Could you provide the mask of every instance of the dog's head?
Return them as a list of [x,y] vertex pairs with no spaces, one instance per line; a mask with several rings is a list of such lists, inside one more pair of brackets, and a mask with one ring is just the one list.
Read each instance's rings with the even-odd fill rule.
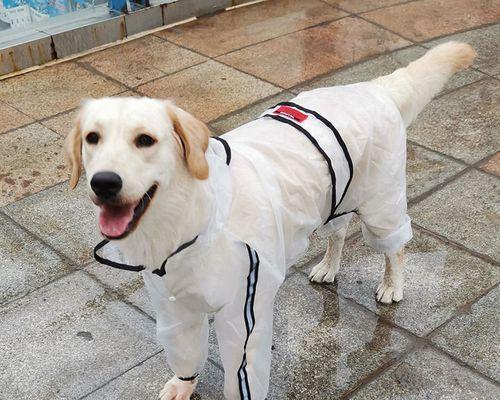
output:
[[78,183],[82,169],[85,168],[91,200],[100,207],[99,224],[102,234],[109,239],[122,239],[136,228],[154,196],[159,186],[168,187],[177,174],[187,171],[194,179],[206,179],[208,175],[208,165],[204,155],[208,145],[209,131],[205,124],[168,101],[145,98],[121,98],[117,97],[85,101],[80,108],[74,127],[67,137],[65,147],[71,170],[70,187],[75,188]]

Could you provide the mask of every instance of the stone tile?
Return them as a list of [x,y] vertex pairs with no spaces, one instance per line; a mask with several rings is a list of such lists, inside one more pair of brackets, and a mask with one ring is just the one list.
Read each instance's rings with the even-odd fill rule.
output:
[[76,119],[77,113],[77,108],[68,112],[65,112],[40,122],[43,125],[57,133],[62,137],[66,137],[66,135],[70,132],[74,125]]
[[430,103],[408,130],[408,137],[416,142],[425,146],[465,161],[469,163],[473,163],[497,151],[500,146],[500,137],[497,132],[500,124],[500,114],[498,110],[500,102],[500,83],[494,79],[485,79],[441,97]]
[[[88,396],[84,399],[91,400],[127,400],[150,399],[156,399],[168,378],[174,374],[166,367],[166,362],[163,352],[142,363]],[[195,394],[192,397],[193,400],[219,400],[223,398],[222,387],[223,389],[223,372],[208,361],[200,375]]]
[[500,390],[492,383],[454,362],[445,356],[427,348],[411,354],[391,368],[380,377],[359,390],[351,399],[362,400],[395,399],[415,400],[440,399],[469,400],[473,399],[490,400],[498,399],[500,395]]
[[93,206],[86,193],[86,184],[82,178],[77,190],[71,191],[67,183],[64,183],[7,206],[3,210],[20,224],[24,226],[72,260],[80,264],[91,259],[93,247],[101,240],[97,225],[97,220]]
[[498,328],[500,325],[500,315],[498,311],[500,304],[500,288],[496,287],[487,295],[474,304],[468,312],[455,318],[441,329],[433,338],[432,341],[449,353],[495,380],[500,381],[500,351],[499,347],[491,344],[500,343],[500,332]]
[[433,152],[412,144],[408,144],[407,149],[407,195],[408,199],[414,198],[424,193],[465,168],[466,166],[451,160]]
[[165,98],[171,98],[179,105],[197,117],[207,122],[263,98],[279,92],[280,89],[238,71],[234,69],[214,61],[207,62],[190,68],[141,86],[137,89],[142,93],[150,97]]
[[0,311],[0,328],[2,340],[0,344],[0,383],[3,397],[14,399],[27,399],[41,398],[59,399],[78,398],[131,368],[160,350],[156,342],[154,322],[124,304],[109,299],[105,291],[83,272],[76,272],[45,287],[30,295],[10,304]]
[[211,126],[221,133],[225,133],[230,131],[255,119],[267,109],[280,102],[289,100],[295,96],[286,92],[283,92],[278,94],[251,106],[235,114],[219,119],[215,122],[211,123]]
[[358,13],[365,12],[371,10],[390,6],[408,1],[409,0],[325,0],[325,2],[330,4],[341,8],[350,12]]
[[[56,132],[64,138],[71,130],[73,126],[76,119],[77,113],[77,109],[72,109],[74,110],[64,112],[47,119],[40,121],[41,124]],[[114,97],[137,97],[140,96],[130,90],[126,90],[126,91],[115,94]]]
[[416,205],[410,210],[410,214],[415,222],[421,226],[438,233],[471,249],[500,261],[500,236],[498,232],[500,217],[500,192],[499,188],[500,182],[497,178],[472,170],[466,174]]
[[243,47],[315,25],[322,22],[338,18],[348,14],[329,6],[318,0],[310,0],[306,2],[299,0],[276,0],[271,2],[265,2],[256,4],[207,17],[157,33],[160,37],[164,37],[174,42],[196,50],[204,54],[214,57]]
[[[84,269],[105,285],[113,290],[118,299],[122,299],[127,300],[141,309],[152,317],[156,318],[155,312],[150,300],[149,295],[144,285],[143,279],[141,274],[136,272],[125,271],[117,269],[97,263],[92,263]],[[113,249],[105,248],[104,256],[109,259],[120,260],[117,248]]]
[[1,268],[0,291],[0,305],[11,301],[17,298],[25,295],[59,277],[71,271],[73,269],[52,250],[36,239],[28,234],[17,226],[0,213],[0,262]]
[[44,118],[74,108],[80,104],[82,98],[91,97],[98,97],[115,94],[126,89],[72,63],[63,63],[12,78],[2,82],[0,86],[0,100],[12,105],[26,114],[34,118]]
[[274,347],[271,371],[271,381],[274,386],[268,399],[330,399],[339,398],[341,394],[354,387],[358,381],[366,377],[382,365],[390,361],[406,348],[409,342],[404,336],[367,313],[353,306],[332,292],[318,285],[311,285],[302,274],[294,274],[287,280],[279,291],[275,307],[274,336]]
[[405,287],[404,298],[399,304],[386,305],[376,302],[375,291],[383,276],[384,270],[384,257],[365,245],[361,239],[351,244],[346,244],[343,253],[340,271],[333,285],[341,295],[352,299],[393,323],[407,329],[420,336],[424,336],[451,317],[459,307],[471,301],[500,281],[500,270],[476,257],[457,249],[414,228],[414,237],[406,247]]
[[[348,67],[334,71],[318,79],[301,86],[292,89],[293,92],[298,93],[302,91],[311,90],[316,88],[350,84],[365,81],[369,81],[378,77],[389,74],[397,69],[405,67],[411,62],[424,55],[426,50],[419,46],[413,46],[387,54],[382,55],[370,60]],[[447,83],[441,93],[445,93],[449,91],[484,78],[484,75],[479,72],[469,69],[456,73]]]
[[473,46],[477,52],[477,56],[472,66],[488,74],[493,75],[500,73],[500,44],[498,39],[500,36],[500,24],[495,25],[457,34],[423,44],[426,46],[431,47],[444,42],[452,40],[466,42]]
[[39,124],[35,123],[0,136],[0,158],[3,162],[0,166],[0,207],[39,191],[47,187],[67,179],[62,153],[62,139],[55,133]]
[[[309,79],[368,57],[409,45],[407,41],[391,33],[358,18],[344,18],[338,21],[294,33],[237,51],[219,58],[223,62],[287,88],[291,87]],[[349,40],[344,39],[349,36]]]
[[497,21],[500,15],[498,5],[495,1],[485,0],[420,0],[369,12],[362,16],[414,41],[423,41],[439,36],[446,35],[465,30]]
[[481,168],[485,171],[490,173],[495,174],[500,177],[500,152],[497,152],[496,154],[481,166]]
[[[117,80],[130,87],[134,87],[151,80],[177,71],[201,62],[207,58],[182,48],[151,35],[95,53],[89,56],[82,58],[80,61]],[[141,62],[146,59],[148,62]]]
[[24,125],[34,122],[31,118],[20,112],[8,105],[4,103],[0,102],[0,134],[4,132],[18,127]]

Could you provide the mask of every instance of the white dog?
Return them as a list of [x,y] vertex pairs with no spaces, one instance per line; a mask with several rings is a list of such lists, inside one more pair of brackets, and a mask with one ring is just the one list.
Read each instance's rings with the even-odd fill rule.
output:
[[[406,142],[405,129],[455,72],[470,65],[476,53],[469,45],[451,42],[436,47],[407,67],[368,83],[313,90],[268,110],[260,118],[217,139],[210,139],[208,129],[203,123],[168,101],[143,98],[107,98],[86,101],[81,108],[74,128],[67,138],[67,149],[72,171],[70,185],[75,188],[84,165],[91,199],[98,206],[100,231],[107,239],[96,248],[96,259],[107,265],[142,272],[157,313],[158,336],[165,348],[169,365],[175,374],[160,394],[162,400],[188,400],[207,356],[208,314],[215,313],[215,324],[225,375],[225,396],[229,399],[265,399],[268,389],[272,333],[273,299],[289,268],[307,247],[309,235],[315,230],[329,237],[328,248],[323,260],[311,271],[310,279],[317,282],[333,282],[338,269],[348,222],[354,211],[362,221],[363,235],[368,244],[386,255],[385,275],[377,290],[377,299],[385,304],[403,299],[403,246],[412,236],[410,221],[406,212],[405,174]],[[97,254],[109,239],[115,242],[129,264],[107,260]]]

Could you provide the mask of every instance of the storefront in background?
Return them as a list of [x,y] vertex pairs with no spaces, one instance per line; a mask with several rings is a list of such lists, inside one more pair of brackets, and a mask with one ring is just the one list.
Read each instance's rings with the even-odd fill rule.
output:
[[51,18],[65,15],[98,6],[107,7],[111,15],[119,13],[128,13],[149,6],[149,0],[139,0],[135,2],[127,0],[0,0],[0,29],[5,29],[23,27],[29,26],[33,23],[45,20]]

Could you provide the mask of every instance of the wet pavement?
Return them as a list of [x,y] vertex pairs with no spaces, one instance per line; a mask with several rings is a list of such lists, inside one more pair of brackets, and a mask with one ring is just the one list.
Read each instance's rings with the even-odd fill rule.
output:
[[[446,40],[463,40],[475,46],[479,56],[471,68],[455,76],[408,131],[408,180],[409,212],[413,220],[415,236],[407,248],[405,299],[400,304],[387,306],[375,302],[374,291],[383,274],[383,258],[363,244],[356,220],[352,225],[337,280],[331,285],[309,284],[307,274],[324,250],[325,243],[314,236],[309,250],[291,272],[278,295],[275,310],[273,360],[269,400],[300,399],[500,399],[500,322],[499,318],[500,244],[499,224],[500,129],[500,2],[496,0],[272,0],[203,18],[61,64],[0,81],[0,400],[65,399],[121,400],[154,399],[170,374],[155,336],[154,314],[140,278],[136,274],[106,269],[92,261],[91,248],[99,239],[91,207],[82,186],[72,193],[68,187],[61,146],[81,98],[120,95],[169,97],[208,123],[214,133],[218,135],[253,118],[269,106],[310,88],[367,80],[392,71],[423,54],[427,48]],[[209,358],[194,398],[210,400],[222,399],[222,372],[215,339],[211,333]]]

